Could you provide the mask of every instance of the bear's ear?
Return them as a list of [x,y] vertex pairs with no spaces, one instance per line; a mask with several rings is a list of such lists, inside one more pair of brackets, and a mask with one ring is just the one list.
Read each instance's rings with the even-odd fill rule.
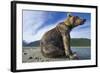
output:
[[72,17],[71,13],[67,13],[67,15],[68,17]]
[[72,17],[72,15],[69,15],[69,17]]

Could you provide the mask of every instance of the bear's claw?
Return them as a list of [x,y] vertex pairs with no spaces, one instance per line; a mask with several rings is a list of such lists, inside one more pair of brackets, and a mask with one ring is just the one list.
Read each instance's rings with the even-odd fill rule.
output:
[[76,53],[74,53],[68,57],[70,58],[68,59],[73,60],[78,60],[79,59]]

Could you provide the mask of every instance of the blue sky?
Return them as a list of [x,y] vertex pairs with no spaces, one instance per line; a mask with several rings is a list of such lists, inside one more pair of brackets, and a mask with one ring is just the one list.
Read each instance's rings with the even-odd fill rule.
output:
[[[57,26],[56,25],[60,22],[64,21],[67,17],[67,12],[59,12],[51,11],[53,12],[49,11],[37,11],[27,10],[23,10],[23,40],[24,40],[29,43],[37,40],[40,40],[41,38],[44,34],[44,33],[53,28]],[[91,20],[91,14],[89,13],[81,13],[71,12],[71,15],[75,16],[79,16],[81,18],[87,19],[86,20],[85,24],[77,27],[72,30],[70,34],[71,36],[71,38],[89,38],[90,40],[91,35],[90,37],[91,33],[90,35],[91,31],[90,33],[91,29],[91,24],[90,26],[91,22],[90,24]]]

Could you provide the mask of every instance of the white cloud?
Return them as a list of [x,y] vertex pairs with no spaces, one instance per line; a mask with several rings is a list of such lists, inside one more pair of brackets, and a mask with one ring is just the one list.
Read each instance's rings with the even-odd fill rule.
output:
[[46,21],[46,13],[45,12],[33,11],[24,11],[23,14],[23,40],[28,41],[28,42],[32,41],[32,37],[34,39],[36,39],[35,30],[40,26]]
[[52,25],[48,25],[38,31],[37,33],[33,34],[32,33],[28,34],[28,33],[24,35],[24,37],[25,41],[30,42],[40,40],[45,33],[50,30],[54,28],[55,26],[56,28],[56,25],[60,22],[58,22]]
[[[34,30],[38,28],[40,25],[41,27],[41,23],[42,25],[46,19],[46,13],[45,12],[33,11],[24,11],[23,14],[23,18],[24,16],[23,21],[23,26],[24,24],[23,29],[24,32],[28,30],[32,30],[30,29]],[[35,29],[32,29],[33,28]]]

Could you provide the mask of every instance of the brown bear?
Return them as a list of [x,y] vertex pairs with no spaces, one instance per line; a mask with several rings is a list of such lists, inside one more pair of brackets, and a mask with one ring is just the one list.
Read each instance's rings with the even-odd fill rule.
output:
[[50,30],[45,33],[40,41],[41,51],[43,55],[43,56],[51,58],[60,57],[64,56],[69,58],[70,59],[76,59],[77,58],[76,54],[73,53],[70,47],[70,33],[73,28],[80,25],[85,24],[83,23],[87,20],[85,19],[81,19],[80,17],[76,16],[68,15],[68,18],[64,20],[64,22],[59,23],[56,27]]

